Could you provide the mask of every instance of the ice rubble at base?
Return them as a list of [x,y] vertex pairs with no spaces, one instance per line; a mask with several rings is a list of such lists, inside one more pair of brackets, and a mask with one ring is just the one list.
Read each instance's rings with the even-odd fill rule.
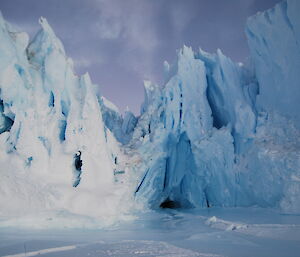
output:
[[[274,9],[256,15],[248,20],[246,31],[252,55],[247,65],[235,64],[219,50],[214,54],[209,54],[200,49],[197,53],[184,46],[178,53],[177,62],[171,66],[165,62],[165,86],[161,87],[145,81],[145,98],[140,117],[136,117],[128,110],[123,117],[115,106],[102,96],[97,96],[88,74],[78,77],[74,73],[71,59],[67,58],[62,44],[44,18],[40,18],[41,30],[30,43],[27,34],[16,31],[0,17],[0,101],[0,165],[1,169],[0,194],[1,215],[18,215],[42,211],[64,210],[76,214],[97,217],[109,224],[134,208],[138,202],[153,208],[164,207],[179,207],[246,206],[279,207],[288,212],[300,212],[300,152],[299,111],[300,21],[295,10],[300,10],[299,1],[291,0],[277,5]],[[82,162],[82,167],[74,164],[74,157]]]

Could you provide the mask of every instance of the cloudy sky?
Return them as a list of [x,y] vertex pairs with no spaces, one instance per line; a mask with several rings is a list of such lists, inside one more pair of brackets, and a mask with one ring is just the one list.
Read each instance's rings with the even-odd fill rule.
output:
[[115,103],[122,111],[127,106],[136,113],[139,113],[139,108],[143,98],[143,80],[148,79],[162,85],[163,69],[163,61],[166,60],[171,63],[175,60],[177,50],[184,44],[191,46],[196,50],[200,47],[208,52],[215,52],[217,48],[222,49],[223,53],[229,56],[235,61],[243,61],[248,55],[247,42],[244,33],[244,28],[247,18],[255,13],[270,8],[280,0],[0,0],[0,9],[5,19],[27,32],[32,36],[39,30],[38,17],[45,16],[64,45],[67,53],[74,61],[77,73],[81,74],[87,71],[91,74],[92,81],[100,86],[102,94]]

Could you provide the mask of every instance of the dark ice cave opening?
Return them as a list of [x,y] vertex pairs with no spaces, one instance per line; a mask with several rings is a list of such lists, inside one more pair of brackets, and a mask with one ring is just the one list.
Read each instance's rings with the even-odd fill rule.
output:
[[177,209],[181,208],[181,206],[180,202],[171,200],[168,198],[160,204],[160,208],[165,209]]

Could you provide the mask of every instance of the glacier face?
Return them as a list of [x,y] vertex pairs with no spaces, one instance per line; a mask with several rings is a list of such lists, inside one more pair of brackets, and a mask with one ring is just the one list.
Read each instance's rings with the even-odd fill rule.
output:
[[219,50],[213,55],[200,49],[196,52],[185,46],[179,51],[174,65],[165,64],[165,85],[161,87],[148,81],[144,83],[145,97],[140,116],[136,118],[128,109],[123,116],[114,105],[102,96],[97,95],[88,74],[79,77],[74,74],[72,60],[66,57],[64,47],[44,18],[40,19],[41,29],[30,43],[27,34],[16,31],[0,16],[0,165],[1,169],[0,192],[1,216],[16,215],[45,211],[59,211],[100,218],[109,224],[138,206],[181,208],[224,206],[246,206],[279,207],[288,212],[300,212],[300,142],[299,119],[300,19],[296,11],[300,9],[299,1],[289,0],[277,5],[272,9],[249,18],[246,29],[251,55],[247,65],[234,63]]
[[248,206],[255,205],[273,207],[280,207],[287,212],[300,212],[299,194],[300,183],[299,100],[300,69],[299,40],[299,17],[294,10],[300,10],[299,1],[287,1],[277,5],[272,9],[248,19],[246,31],[251,51],[251,57],[247,65],[235,64],[218,50],[216,54],[209,54],[200,49],[195,53],[189,48],[185,47],[178,52],[177,62],[172,66],[165,64],[167,82],[161,90],[148,82],[145,86],[146,96],[132,143],[139,150],[142,160],[139,169],[144,171],[136,190],[137,199],[147,200],[152,208],[165,207],[175,207]]
[[[1,103],[1,146],[0,157],[1,174],[0,199],[2,215],[32,213],[47,210],[62,210],[81,215],[104,217],[109,221],[120,214],[116,207],[122,209],[121,201],[125,188],[116,184],[114,180],[114,170],[113,153],[118,151],[118,141],[111,139],[112,135],[105,132],[102,115],[102,109],[88,74],[79,77],[74,74],[72,60],[67,58],[62,44],[44,18],[40,18],[41,29],[29,44],[27,34],[16,32],[0,16],[1,29],[0,34],[1,43],[0,50],[1,67],[0,71]],[[75,156],[80,150],[80,157]]]
[[[160,92],[155,100],[148,106],[148,110],[140,118],[133,137],[137,142],[132,141],[140,150],[144,158],[145,174],[143,179],[136,191],[137,195],[148,199],[153,207],[158,207],[166,201],[173,202],[176,206],[187,207],[237,206],[237,195],[236,172],[234,172],[234,165],[237,151],[241,151],[242,140],[246,143],[253,132],[256,117],[251,107],[247,102],[240,86],[240,69],[219,51],[217,55],[209,55],[201,51],[196,56],[191,48],[185,47],[178,53],[178,62],[169,69],[169,80],[163,90],[159,91],[155,86],[146,84],[146,91]],[[225,72],[222,67],[223,62],[229,75],[224,76]],[[141,133],[144,139],[140,146]],[[232,93],[226,94],[226,89]],[[209,97],[209,87],[211,92]]]
[[299,1],[287,0],[278,5],[274,8],[249,18],[247,23],[246,32],[252,57],[255,65],[256,76],[260,86],[260,91],[258,97],[258,107],[270,112],[275,111],[293,120],[298,129],[300,128],[300,117],[299,113],[300,105],[299,101],[300,97],[299,82],[300,50],[299,46],[300,42],[300,24],[299,15],[300,5]]

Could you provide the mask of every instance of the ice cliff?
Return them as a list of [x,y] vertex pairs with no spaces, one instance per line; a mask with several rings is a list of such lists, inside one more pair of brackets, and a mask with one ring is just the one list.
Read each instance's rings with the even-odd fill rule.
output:
[[145,82],[145,97],[140,116],[136,118],[129,110],[122,116],[114,105],[102,96],[97,95],[88,74],[79,77],[74,74],[72,60],[67,57],[62,44],[44,18],[40,18],[41,29],[30,42],[27,34],[16,31],[0,15],[0,177],[0,214],[4,216],[49,211],[57,211],[101,218],[109,223],[126,213],[137,203],[154,208],[164,207],[181,208],[224,206],[247,206],[278,207],[287,212],[300,212],[300,112],[300,34],[299,1],[289,0],[277,5],[272,9],[249,18],[246,29],[251,55],[247,64],[234,63],[219,50],[213,55],[200,49],[195,52],[185,45],[177,54],[177,61],[172,65],[165,63],[165,84],[161,87],[150,82]]
[[213,55],[200,50],[194,53],[191,48],[185,47],[178,52],[177,62],[172,66],[165,62],[166,82],[163,88],[145,82],[145,99],[140,117],[131,142],[131,147],[137,148],[142,160],[136,169],[144,171],[136,190],[136,197],[142,201],[147,201],[152,208],[166,207],[256,206],[280,207],[287,212],[300,212],[300,206],[300,167],[299,117],[300,103],[300,47],[299,43],[300,19],[298,13],[300,9],[299,1],[287,1],[277,5],[272,9],[249,18],[246,29],[251,55],[249,62],[245,65],[234,63],[219,50]]
[[255,73],[260,86],[259,91],[257,108],[267,110],[269,113],[275,111],[292,120],[299,130],[300,124],[299,103],[300,95],[299,84],[300,46],[299,48],[300,40],[299,1],[289,0],[279,4],[274,8],[263,13],[260,13],[248,19],[246,30],[247,35],[252,58],[254,62]]
[[40,18],[41,29],[29,44],[27,34],[14,31],[0,16],[0,79],[1,117],[0,121],[1,135],[0,165],[1,169],[0,195],[1,214],[23,214],[48,210],[61,210],[81,215],[104,217],[109,220],[117,215],[117,206],[122,209],[120,203],[122,191],[117,190],[118,186],[114,180],[114,166],[113,153],[119,151],[118,143],[113,138],[112,134],[107,132],[103,122],[101,103],[95,93],[95,89],[88,74],[79,77],[74,74],[72,60],[67,58],[62,44],[44,18]]

